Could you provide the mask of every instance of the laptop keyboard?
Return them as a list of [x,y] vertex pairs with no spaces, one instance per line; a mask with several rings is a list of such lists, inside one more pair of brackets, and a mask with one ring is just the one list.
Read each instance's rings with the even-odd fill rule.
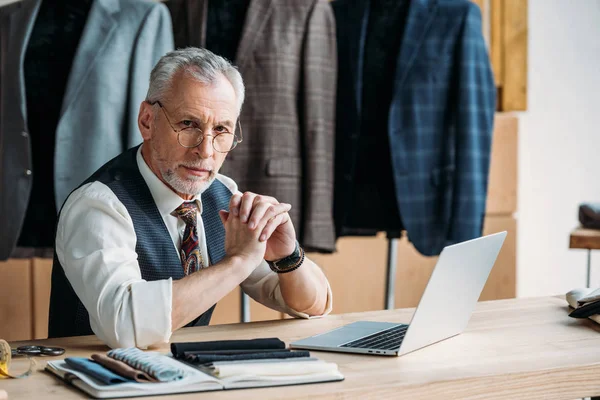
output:
[[408,328],[408,325],[400,325],[350,342],[349,342],[338,347],[358,348],[392,350],[397,349],[400,345]]

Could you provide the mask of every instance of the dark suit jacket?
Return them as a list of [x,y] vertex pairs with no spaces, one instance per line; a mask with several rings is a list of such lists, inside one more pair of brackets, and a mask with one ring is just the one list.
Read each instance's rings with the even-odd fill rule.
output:
[[[337,68],[336,57],[335,22],[327,0],[250,0],[235,63],[241,72],[246,88],[246,98],[240,118],[244,136],[244,142],[230,153],[222,168],[222,173],[233,178],[241,190],[273,196],[280,201],[292,204],[291,217],[302,244],[309,250],[334,251],[335,237],[333,219],[333,170],[335,94]],[[172,14],[176,47],[196,46],[205,47],[207,0],[171,0],[166,3]]]
[[[142,141],[137,124],[139,105],[144,99],[148,88],[150,71],[161,56],[173,48],[172,29],[168,11],[164,5],[150,0],[95,0],[89,13],[70,72],[56,133],[55,173],[54,180],[56,206],[60,208],[69,193],[107,161]],[[27,120],[36,116],[27,115],[22,69],[23,57],[41,0],[21,0],[0,10],[0,261],[9,257],[19,236],[26,210],[33,176]]]
[[[397,58],[393,97],[388,125],[396,198],[409,239],[420,253],[427,255],[439,254],[445,245],[481,236],[485,209],[496,91],[488,55],[482,34],[480,9],[469,0],[411,0],[400,51]],[[362,87],[362,61],[368,17],[368,0],[338,0],[333,3],[337,28],[340,72],[338,83],[335,219],[338,232],[350,211],[348,199],[352,196],[353,167],[358,149],[356,145],[360,132],[360,111]],[[386,154],[373,154],[373,162]]]

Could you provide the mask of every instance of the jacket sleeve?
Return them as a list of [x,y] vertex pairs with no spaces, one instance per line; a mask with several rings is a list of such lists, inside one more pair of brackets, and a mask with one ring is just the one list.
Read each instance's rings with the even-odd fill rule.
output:
[[142,142],[137,122],[140,103],[145,99],[148,90],[151,71],[161,57],[174,48],[172,26],[169,12],[165,4],[157,3],[151,6],[140,25],[140,29],[135,43],[132,50],[128,97],[127,121],[125,121],[124,150],[136,146]]
[[309,251],[332,252],[335,248],[335,238],[333,216],[333,167],[335,132],[334,127],[337,72],[337,55],[335,24],[332,8],[327,0],[317,0],[309,16],[303,47],[303,95],[301,104],[303,183],[302,220],[300,230],[300,242]]
[[448,241],[454,243],[475,238],[482,234],[486,203],[492,136],[496,99],[496,90],[488,54],[482,33],[481,14],[477,5],[468,2],[468,6],[463,23],[456,53],[457,67],[457,108],[455,128],[456,142],[456,166],[453,196],[452,217]]

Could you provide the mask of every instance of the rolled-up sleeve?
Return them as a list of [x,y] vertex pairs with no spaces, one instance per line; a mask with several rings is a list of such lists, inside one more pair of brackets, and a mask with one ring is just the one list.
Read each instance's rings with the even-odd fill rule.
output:
[[328,281],[327,283],[327,300],[325,310],[323,314],[316,316],[311,316],[305,313],[290,308],[285,302],[281,293],[279,278],[277,274],[270,269],[267,263],[264,260],[241,285],[243,291],[256,301],[270,308],[287,314],[294,317],[309,319],[322,317],[330,313],[332,309],[332,292]]
[[71,285],[88,312],[92,329],[99,339],[111,347],[136,347],[145,348],[154,344],[168,342],[171,334],[172,279],[147,282],[142,277],[135,250],[136,236],[131,218],[125,207],[107,186],[98,181],[83,186],[71,194],[62,210],[57,228],[56,245],[57,256]]

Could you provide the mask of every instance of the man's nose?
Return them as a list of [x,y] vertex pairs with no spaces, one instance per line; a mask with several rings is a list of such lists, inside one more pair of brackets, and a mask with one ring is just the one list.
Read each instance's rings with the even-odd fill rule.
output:
[[203,139],[202,141],[196,148],[201,158],[210,158],[212,157],[214,153],[213,143],[213,136],[211,135],[206,135]]

